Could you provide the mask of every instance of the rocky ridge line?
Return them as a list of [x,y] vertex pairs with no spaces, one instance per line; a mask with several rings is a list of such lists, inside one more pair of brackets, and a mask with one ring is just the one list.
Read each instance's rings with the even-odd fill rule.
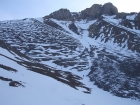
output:
[[118,13],[118,9],[111,3],[105,3],[104,5],[96,4],[92,5],[90,8],[86,8],[86,9],[78,13],[76,12],[72,12],[72,13],[67,9],[59,9],[59,10],[52,13],[51,14],[44,17],[45,19],[49,18],[53,18],[59,20],[71,20],[86,19],[91,19],[89,20],[95,19],[99,17],[104,14],[110,15],[114,15]]

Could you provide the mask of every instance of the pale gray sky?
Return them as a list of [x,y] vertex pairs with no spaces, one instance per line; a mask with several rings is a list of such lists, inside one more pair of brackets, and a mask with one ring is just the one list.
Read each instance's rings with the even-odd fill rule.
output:
[[61,8],[66,8],[70,10],[72,12],[78,12],[86,8],[88,8],[92,6],[94,4],[103,4],[109,2],[111,2],[118,8],[119,12],[138,12],[140,11],[140,7],[139,4],[140,0],[105,0],[0,0],[0,20],[8,20],[19,19],[32,17],[33,18],[38,17],[42,17],[51,13]]

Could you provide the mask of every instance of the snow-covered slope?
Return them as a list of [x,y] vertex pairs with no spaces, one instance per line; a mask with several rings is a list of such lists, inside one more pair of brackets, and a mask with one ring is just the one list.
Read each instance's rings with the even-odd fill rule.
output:
[[[139,76],[140,75],[139,66],[140,68],[140,63],[139,59],[140,55],[139,52],[135,52],[130,49],[126,47],[122,47],[123,44],[127,46],[127,41],[131,40],[133,39],[127,39],[125,43],[121,43],[121,47],[118,43],[114,43],[113,38],[105,42],[101,40],[106,40],[103,34],[100,38],[100,34],[101,33],[97,34],[99,38],[92,38],[88,37],[89,27],[92,29],[90,25],[102,24],[102,21],[100,22],[96,20],[92,21],[84,21],[86,20],[80,21],[75,21],[75,26],[79,29],[77,30],[84,29],[81,31],[79,31],[80,35],[77,35],[69,29],[69,26],[70,22],[64,21],[60,21],[52,19],[52,21],[53,21],[66,30],[75,38],[79,40],[84,47],[86,49],[81,53],[85,55],[83,56],[79,56],[87,60],[89,67],[88,71],[82,70],[80,71],[84,71],[84,74],[89,75],[90,79],[96,83],[94,84],[98,85],[98,87],[102,88],[106,91],[109,91],[114,94],[118,96],[124,97],[131,98],[139,97],[139,89],[140,91],[139,85],[140,87],[138,75]],[[112,22],[117,20],[113,19],[111,19],[115,17],[113,16],[106,16],[105,18],[107,22],[108,23],[103,23],[106,25],[111,24],[117,24]],[[134,43],[137,43],[133,46],[139,46],[138,38],[136,38]],[[102,30],[107,27],[103,26],[101,27],[105,27],[100,29],[101,28],[96,27],[98,32],[98,29]],[[114,26],[111,28],[115,28],[119,26],[118,25],[112,25]],[[125,29],[122,31],[128,31],[130,30],[126,28],[122,28]],[[136,37],[138,36],[139,32],[138,34],[137,32]],[[109,35],[112,35],[111,31]],[[115,84],[113,84],[109,82],[113,82]],[[116,78],[113,80],[114,76]],[[112,29],[112,33],[114,30]],[[138,48],[137,51],[139,51]],[[121,33],[121,28],[120,31]],[[94,32],[96,31],[95,29]],[[129,42],[128,45],[129,47]]]
[[0,77],[12,79],[14,81],[19,81],[22,85],[17,84],[14,86],[19,86],[17,87],[9,86],[10,81],[5,80],[0,78],[0,105],[12,105],[10,104],[17,105],[32,105],[30,104],[37,105],[42,105],[46,104],[51,105],[94,105],[92,104],[104,105],[108,104],[109,105],[119,105],[117,104],[124,105],[124,104],[131,105],[139,105],[139,102],[128,99],[119,98],[108,93],[102,90],[91,84],[87,78],[83,80],[90,86],[92,86],[92,90],[93,90],[91,94],[87,94],[77,90],[69,86],[50,77],[45,76],[41,74],[33,72],[34,71],[27,70],[27,68],[21,65],[20,66],[17,62],[13,61],[16,60],[15,56],[5,49],[0,47],[0,54],[4,54],[5,56],[0,55],[0,64],[4,64],[3,65],[12,67],[12,68],[17,70],[16,72],[10,71],[8,71],[2,68],[0,68]]
[[[140,73],[139,69],[140,65],[139,43],[138,36],[139,33],[135,32],[119,23],[123,20],[119,19],[115,19],[115,16],[103,16],[103,19],[89,20],[85,19],[85,20],[68,21],[52,19],[52,18],[44,20],[41,18],[33,19],[35,18],[18,20],[0,22],[0,73],[1,71],[0,78],[1,77],[0,81],[2,88],[0,91],[3,95],[0,95],[0,105],[10,105],[11,102],[15,105],[23,104],[24,105],[38,104],[42,105],[46,104],[53,105],[99,105],[136,105],[140,104],[140,82],[139,84],[140,78],[139,77]],[[129,41],[129,36],[128,39],[120,43],[118,42],[114,42],[114,40],[121,40],[115,37],[109,37],[114,34],[114,30],[120,28],[120,34],[125,33],[135,34],[134,40]],[[128,47],[130,43],[127,43],[132,41],[134,50]],[[16,88],[7,86],[11,84],[15,86],[20,86]],[[9,101],[7,101],[5,97],[9,97]],[[70,27],[71,23],[73,27]],[[107,33],[104,32],[105,29]],[[136,45],[138,47],[136,50]]]

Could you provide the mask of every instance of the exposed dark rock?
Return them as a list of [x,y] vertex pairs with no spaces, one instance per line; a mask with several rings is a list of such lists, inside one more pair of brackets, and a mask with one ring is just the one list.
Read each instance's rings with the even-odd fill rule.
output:
[[[106,52],[107,54],[99,55],[99,57],[98,59],[94,59],[93,63],[91,67],[91,73],[90,71],[89,76],[92,82],[93,80],[94,82],[94,84],[106,91],[108,91],[115,95],[120,97],[131,98],[135,99],[136,98],[140,99],[140,89],[139,87],[140,85],[138,81],[140,80],[140,78],[138,78],[140,75],[139,67],[140,65],[138,61],[132,61],[127,59],[123,61],[118,61],[121,63],[117,63],[112,59],[113,58],[105,55],[109,54]],[[102,58],[102,62],[101,60]]]
[[52,13],[49,15],[44,17],[44,19],[48,18],[52,18],[60,20],[75,20],[84,19],[88,19],[90,20],[98,18],[102,15],[104,14],[109,15],[114,15],[118,13],[118,9],[111,3],[107,3],[103,5],[103,6],[99,4],[95,4],[90,7],[91,8],[86,8],[86,9],[78,13],[76,12],[72,12],[72,14],[69,10],[65,9],[61,9]]
[[128,27],[132,29],[133,27],[132,21],[128,20],[129,19],[126,19],[122,20],[120,24],[126,27]]
[[8,78],[7,78],[0,76],[0,80],[7,81],[12,81],[12,79]]
[[120,67],[125,74],[130,77],[139,76],[140,76],[140,69],[139,69],[140,67],[140,63],[138,61],[130,60],[129,59],[120,63]]
[[59,9],[59,10],[52,13],[48,16],[44,17],[47,18],[52,18],[60,20],[72,20],[73,19],[70,11],[66,9]]
[[20,82],[16,81],[11,80],[13,79],[7,78],[0,76],[0,80],[9,82],[9,86],[18,87],[20,86],[25,87],[25,86],[21,84],[23,83],[20,83],[21,81]]
[[126,19],[126,16],[131,15],[133,15],[137,13],[135,12],[128,13],[122,12],[116,14],[116,18]]
[[136,21],[140,22],[140,11],[137,16],[135,18]]
[[78,29],[75,25],[73,21],[69,26],[69,29],[73,31],[74,33],[79,34],[78,31]]
[[138,13],[137,12],[130,12],[129,15],[133,15]]
[[[140,21],[138,21],[139,18],[138,19],[136,19],[137,16],[138,16],[138,13],[135,12],[131,12],[131,13],[118,13],[115,18],[120,19],[120,18],[123,19],[121,20],[120,25],[126,26],[125,27],[133,29],[140,30]],[[131,17],[136,16],[134,20],[133,19],[131,19]],[[128,16],[128,17],[127,16]],[[127,17],[127,18],[126,18]]]
[[126,19],[126,17],[128,14],[129,13],[120,12],[122,13],[117,13],[116,16],[116,18]]
[[107,3],[103,5],[102,10],[102,14],[113,15],[117,14],[118,13],[118,9],[111,3]]
[[2,69],[15,72],[17,72],[17,70],[8,66],[6,66],[2,64],[0,64],[0,68],[4,68]]
[[23,85],[19,82],[15,81],[11,81],[9,84],[9,86],[15,87],[19,87],[20,86],[24,87],[24,85]]
[[97,4],[92,5],[90,8],[88,8],[82,11],[81,12],[82,16],[81,14],[81,18],[86,19],[86,18],[93,19],[94,19],[100,16],[101,14],[101,5]]
[[[123,48],[127,47],[129,49],[133,51],[139,52],[140,54],[140,43],[139,38],[140,40],[139,36],[135,35],[135,33],[129,31],[119,27],[114,27],[114,26],[110,24],[105,21],[101,20],[101,21],[95,23],[90,26],[89,31],[89,37],[91,37],[97,39],[99,38],[101,41],[101,42],[105,42],[105,43],[111,40],[110,39],[112,40],[113,37],[113,43],[116,43]],[[126,43],[126,44],[123,43],[127,42]],[[102,28],[103,27],[105,28]],[[106,31],[107,30],[109,31]],[[136,39],[138,40],[135,40]]]
[[118,9],[111,3],[107,3],[103,5],[104,6],[97,4],[95,4],[91,6],[91,7],[86,9],[82,11],[81,12],[81,18],[84,19],[94,19],[98,18],[102,15],[104,14],[109,15],[114,15],[118,13]]
[[80,20],[81,14],[80,12],[71,12],[71,14],[73,18],[73,20]]

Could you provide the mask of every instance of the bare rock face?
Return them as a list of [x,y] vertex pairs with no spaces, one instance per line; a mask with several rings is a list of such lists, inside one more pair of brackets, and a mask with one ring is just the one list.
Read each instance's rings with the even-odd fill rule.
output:
[[104,14],[109,15],[114,15],[118,13],[118,9],[111,3],[107,3],[103,5],[103,6],[99,4],[95,4],[90,7],[91,8],[86,8],[86,9],[78,13],[74,12],[76,13],[73,12],[72,14],[69,10],[65,9],[61,9],[52,13],[49,15],[44,17],[45,19],[48,18],[53,18],[59,20],[73,20],[84,19],[88,19],[90,20],[100,18],[100,16]]
[[111,3],[107,3],[103,5],[102,10],[102,14],[112,15],[116,15],[118,13],[118,9]]
[[88,8],[82,11],[81,12],[82,15],[81,18],[87,19],[85,18],[94,19],[100,16],[101,14],[101,5],[97,4],[95,4],[90,7],[92,8]]
[[78,29],[73,21],[70,25],[69,23],[69,29],[73,31],[75,33],[79,35]]
[[117,13],[116,16],[116,18],[126,19],[126,17],[128,14],[129,13],[120,12],[122,13]]
[[9,84],[9,86],[16,87],[20,87],[18,86],[24,87],[26,87],[19,82],[17,81],[11,81]]
[[82,14],[81,18],[83,19],[87,18],[90,19],[94,19],[98,18],[102,15],[104,14],[109,15],[114,15],[118,13],[118,9],[111,3],[107,3],[103,5],[104,6],[97,4],[95,4],[91,6],[91,7],[86,9],[82,11],[81,12],[81,16]]
[[68,20],[72,19],[71,12],[69,10],[65,9],[61,9],[52,13],[48,16],[44,17],[47,18],[53,18],[59,20]]
[[135,21],[136,21],[140,22],[140,11],[136,17],[135,16]]

